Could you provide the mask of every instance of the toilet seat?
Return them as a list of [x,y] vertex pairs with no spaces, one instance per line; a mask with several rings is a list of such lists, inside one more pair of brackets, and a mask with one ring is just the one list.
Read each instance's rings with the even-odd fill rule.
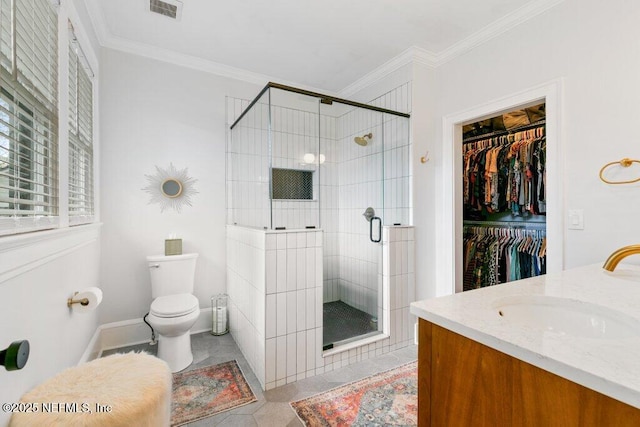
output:
[[189,314],[198,309],[199,305],[198,299],[193,294],[177,294],[158,297],[152,303],[150,309],[150,313],[158,317],[165,318],[170,318],[183,316]]

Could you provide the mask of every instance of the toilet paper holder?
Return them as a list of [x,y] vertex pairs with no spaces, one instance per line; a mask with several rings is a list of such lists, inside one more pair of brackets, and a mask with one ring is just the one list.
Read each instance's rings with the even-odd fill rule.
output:
[[[76,300],[73,299],[73,297],[67,299],[67,305],[70,309],[71,308],[73,304],[79,304],[83,306],[85,306],[89,305],[89,299],[87,298],[83,298]],[[75,291],[74,296],[78,294],[80,292],[76,292]]]

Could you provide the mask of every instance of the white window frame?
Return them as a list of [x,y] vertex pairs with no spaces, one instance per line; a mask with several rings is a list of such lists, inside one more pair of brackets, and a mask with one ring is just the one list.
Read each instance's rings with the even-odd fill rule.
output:
[[[91,134],[87,135],[81,131],[81,119],[82,114],[80,98],[82,97],[81,79],[83,75],[90,85],[91,91],[88,97],[93,101],[93,89],[96,84],[93,71],[73,28],[73,24],[69,21],[68,25],[69,31],[69,49],[68,62],[74,55],[76,70],[68,70],[68,79],[67,94],[71,89],[72,81],[71,77],[75,75],[75,81],[76,89],[75,98],[68,103],[70,110],[72,101],[76,104],[75,112],[73,119],[69,113],[67,118],[75,123],[75,127],[71,126],[68,133],[69,165],[69,172],[67,188],[68,192],[68,204],[69,226],[90,223],[94,221],[95,192],[93,187],[94,177],[94,170],[93,159],[94,155],[93,142],[94,137],[92,133],[95,124],[94,105],[90,107],[91,122],[90,126]],[[88,178],[89,184],[84,187],[84,191],[79,196],[90,200],[80,201],[80,206],[71,206],[74,196],[71,189],[73,185],[79,184],[80,177],[72,176],[73,161],[74,153],[77,157],[88,158],[92,162],[80,170],[80,175],[85,175],[84,178]],[[75,138],[75,144],[70,140]]]
[[11,68],[7,70],[4,65],[1,70],[5,88],[7,107],[4,111],[3,132],[8,138],[9,144],[3,148],[9,156],[9,168],[3,173],[5,193],[3,203],[10,203],[0,210],[0,236],[58,227],[59,221],[59,198],[58,194],[60,182],[57,175],[57,155],[59,140],[57,99],[59,87],[59,68],[51,70],[54,61],[59,60],[57,40],[58,33],[52,26],[57,24],[57,11],[44,0],[37,0],[33,9],[30,2],[3,0],[1,6],[3,19],[3,36],[9,51],[4,53]]
[[[97,52],[93,48],[87,33],[72,0],[51,0],[54,4],[58,4],[58,156],[58,196],[59,222],[56,228],[33,232],[0,236],[0,284],[5,281],[59,257],[70,253],[97,240],[100,233],[99,155],[100,151],[99,137],[99,64]],[[93,222],[71,227],[68,212],[68,183],[69,151],[68,134],[69,130],[68,117],[68,90],[69,36],[68,25],[69,21],[73,24],[75,34],[93,74],[93,177],[94,211]]]

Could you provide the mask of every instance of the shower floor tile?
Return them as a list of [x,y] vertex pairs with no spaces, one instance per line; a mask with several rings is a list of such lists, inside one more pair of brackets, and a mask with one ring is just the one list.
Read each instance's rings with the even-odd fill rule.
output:
[[350,339],[362,335],[377,331],[378,327],[378,323],[372,321],[373,317],[368,314],[341,301],[323,303],[323,346]]

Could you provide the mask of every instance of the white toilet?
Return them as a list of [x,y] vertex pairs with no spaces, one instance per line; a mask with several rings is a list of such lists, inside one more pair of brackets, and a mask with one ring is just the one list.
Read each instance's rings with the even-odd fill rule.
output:
[[193,294],[195,267],[198,254],[189,254],[166,256],[147,256],[147,260],[151,278],[152,296],[153,300],[147,320],[158,335],[158,357],[167,363],[172,372],[178,372],[189,366],[193,360],[190,338],[190,329],[195,323],[199,315],[199,302]]

